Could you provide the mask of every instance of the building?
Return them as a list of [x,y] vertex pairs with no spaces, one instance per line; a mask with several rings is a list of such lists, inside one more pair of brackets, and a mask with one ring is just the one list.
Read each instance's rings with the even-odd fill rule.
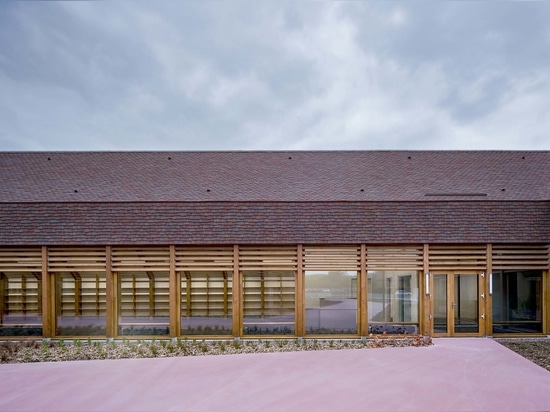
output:
[[0,152],[0,337],[5,338],[37,337],[50,338],[195,337],[199,338],[258,337],[360,337],[378,334],[420,333],[435,336],[536,336],[550,333],[549,261],[550,249],[550,151],[299,151],[285,152]]

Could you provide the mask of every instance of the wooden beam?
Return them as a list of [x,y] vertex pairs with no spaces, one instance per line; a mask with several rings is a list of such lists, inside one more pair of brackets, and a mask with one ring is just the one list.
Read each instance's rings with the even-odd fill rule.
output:
[[358,312],[359,326],[359,336],[367,336],[368,332],[368,306],[367,302],[368,292],[367,276],[368,276],[366,268],[367,258],[367,249],[365,244],[361,244],[360,257],[360,264],[359,281],[358,283],[359,285],[357,293],[359,294],[358,300],[359,304]]
[[233,336],[236,337],[242,337],[242,317],[241,313],[242,287],[239,264],[239,246],[234,244],[233,249],[233,317],[232,316]]
[[300,337],[303,337],[305,333],[305,292],[304,281],[303,258],[303,247],[300,243],[297,247],[297,266],[295,288],[295,305],[296,309],[295,316],[295,334]]
[[52,338],[53,336],[54,324],[53,326],[54,318],[52,315],[54,294],[53,291],[52,278],[48,271],[48,251],[46,246],[42,246],[42,310],[43,332],[43,338]]
[[550,332],[550,295],[549,291],[550,285],[550,270],[542,271],[542,305],[543,309],[542,314],[542,320],[543,334],[548,335]]
[[[3,318],[5,310],[5,296],[4,298],[7,279],[6,275],[2,272],[0,272],[0,326],[4,325],[3,324]],[[40,304],[40,299],[38,303]]]
[[[422,303],[420,306],[421,314],[421,331],[423,330],[425,335],[433,334],[433,319],[430,319],[430,316],[433,316],[432,311],[432,296],[433,292],[430,288],[430,294],[426,294],[426,274],[429,274],[430,269],[429,264],[429,245],[424,243],[423,250],[423,267],[425,269],[421,273],[420,285],[419,290],[421,295],[420,299]],[[432,277],[430,275],[429,285],[431,289],[433,286]]]
[[487,264],[485,277],[484,282],[484,290],[480,293],[485,293],[486,298],[484,311],[485,315],[484,329],[483,334],[486,336],[492,336],[493,322],[493,300],[492,296],[489,292],[489,284],[493,269],[492,266],[492,244],[487,244]]
[[117,328],[118,322],[117,310],[118,302],[116,279],[113,275],[112,268],[112,251],[111,246],[106,246],[105,254],[106,252],[106,336],[109,338],[113,338],[117,336],[118,332]]
[[175,245],[170,245],[169,253],[170,253],[169,287],[169,319],[170,324],[169,329],[170,333],[170,337],[175,338],[181,334],[181,311],[179,310],[180,306],[181,298],[180,285],[177,278],[175,267],[176,267],[175,256]]

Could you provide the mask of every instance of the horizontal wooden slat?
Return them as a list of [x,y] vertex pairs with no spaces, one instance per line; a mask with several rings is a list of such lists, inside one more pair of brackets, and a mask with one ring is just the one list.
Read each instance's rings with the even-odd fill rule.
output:
[[176,247],[175,253],[176,269],[178,271],[233,271],[233,246],[222,246],[220,247]]
[[328,247],[306,246],[303,247],[303,269],[312,271],[317,270],[360,270],[360,246],[354,246],[336,246]]
[[423,270],[423,246],[396,247],[394,246],[367,246],[367,270]]
[[486,245],[429,245],[429,270],[484,270],[488,261],[486,257],[487,253]]
[[492,266],[494,270],[521,269],[526,269],[533,270],[537,269],[544,270],[549,269],[550,265],[550,246],[546,244],[521,245],[496,244],[492,246]]
[[243,246],[239,248],[239,263],[240,269],[249,271],[254,270],[297,270],[297,248],[285,246],[277,247],[259,247]]
[[106,253],[105,248],[101,247],[67,248],[59,247],[48,247],[48,271],[52,272],[71,271],[87,272],[94,271],[105,271],[106,267]]
[[0,271],[5,272],[41,271],[42,267],[42,256],[40,247],[36,247],[32,248],[0,248]]
[[111,258],[113,271],[122,272],[151,270],[164,271],[168,271],[170,267],[170,253],[168,247],[131,248],[113,247]]

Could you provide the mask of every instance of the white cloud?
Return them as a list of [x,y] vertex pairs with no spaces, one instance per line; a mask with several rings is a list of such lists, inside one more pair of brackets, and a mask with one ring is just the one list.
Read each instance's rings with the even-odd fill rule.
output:
[[408,17],[406,11],[401,8],[396,8],[391,11],[391,12],[388,19],[389,24],[393,26],[399,27],[405,25],[407,22]]

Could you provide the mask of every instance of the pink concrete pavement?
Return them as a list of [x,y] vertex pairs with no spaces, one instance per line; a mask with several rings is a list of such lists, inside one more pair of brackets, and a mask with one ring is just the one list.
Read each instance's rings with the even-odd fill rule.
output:
[[398,348],[195,357],[0,365],[0,411],[302,411],[550,411],[550,373],[490,339],[481,338],[475,339],[456,339],[435,339],[433,346],[425,348]]

